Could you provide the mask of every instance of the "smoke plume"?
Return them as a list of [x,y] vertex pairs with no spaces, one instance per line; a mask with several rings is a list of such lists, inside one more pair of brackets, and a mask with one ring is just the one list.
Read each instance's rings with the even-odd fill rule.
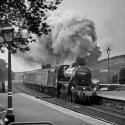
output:
[[[30,63],[35,63],[48,64],[48,63],[53,65],[58,64],[70,63],[76,60],[77,57],[85,57],[92,56],[92,51],[99,53],[98,56],[95,56],[96,60],[100,55],[100,50],[97,46],[97,39],[95,29],[95,25],[93,21],[86,18],[85,17],[75,13],[71,12],[63,13],[55,12],[51,15],[50,15],[47,21],[51,28],[51,32],[46,36],[42,36],[41,38],[36,37],[37,41],[37,42],[30,45],[31,49],[31,51],[24,54],[22,55],[21,53],[21,57],[26,61]],[[95,51],[96,47],[98,51]]]

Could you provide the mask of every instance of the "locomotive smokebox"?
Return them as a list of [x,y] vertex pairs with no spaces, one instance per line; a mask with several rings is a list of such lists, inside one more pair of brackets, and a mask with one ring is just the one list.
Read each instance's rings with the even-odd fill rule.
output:
[[71,78],[71,77],[77,81],[78,84],[78,82],[82,83],[86,82],[90,82],[92,76],[91,72],[87,67],[83,66],[77,66],[73,67],[70,67],[66,70],[64,72],[65,77],[67,78]]
[[82,83],[87,82],[85,83],[90,83],[91,82],[92,74],[90,70],[89,68],[88,70],[88,68],[84,66],[80,66],[75,73],[75,77],[77,82],[80,81]]

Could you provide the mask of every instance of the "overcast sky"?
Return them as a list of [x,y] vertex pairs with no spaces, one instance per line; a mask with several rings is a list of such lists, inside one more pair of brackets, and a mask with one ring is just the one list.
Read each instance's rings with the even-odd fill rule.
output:
[[[75,13],[79,13],[83,15],[89,19],[93,20],[95,23],[96,31],[98,39],[98,43],[103,53],[101,59],[104,58],[108,57],[107,56],[106,50],[109,45],[111,49],[111,53],[110,56],[114,56],[118,55],[123,54],[125,53],[125,41],[124,43],[125,37],[125,31],[124,33],[125,27],[125,4],[125,0],[63,0],[63,2],[59,5],[58,10],[64,13],[65,13],[68,11],[74,11]],[[32,69],[39,68],[39,66],[30,66],[27,64],[25,64],[23,60],[12,57],[12,70],[17,72],[24,71]],[[0,58],[5,59],[7,62],[7,54],[0,54]]]

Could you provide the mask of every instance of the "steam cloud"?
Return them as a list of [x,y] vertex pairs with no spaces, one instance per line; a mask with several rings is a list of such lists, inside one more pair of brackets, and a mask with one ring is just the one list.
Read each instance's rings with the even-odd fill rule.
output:
[[98,56],[97,57],[95,56],[96,60],[100,55],[100,52],[99,47],[97,47],[97,44],[96,39],[97,39],[95,30],[95,26],[94,22],[82,16],[72,12],[63,13],[55,12],[48,18],[47,22],[50,26],[51,27],[51,31],[47,36],[43,36],[40,38],[36,37],[37,41],[37,42],[30,45],[31,49],[32,50],[28,52],[23,54],[18,55],[20,56],[26,61],[29,63],[33,63],[48,64],[48,63],[53,65],[57,64],[70,63],[76,60],[77,57],[81,57],[92,56],[92,51],[97,48],[99,51],[95,50],[95,52],[99,52]]

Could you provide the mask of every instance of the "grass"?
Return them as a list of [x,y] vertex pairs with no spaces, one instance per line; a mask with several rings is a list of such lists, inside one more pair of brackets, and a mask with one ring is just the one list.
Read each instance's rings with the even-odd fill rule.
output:
[[110,58],[109,63],[109,68],[110,74],[109,76],[107,70],[108,68],[108,59],[106,59],[99,61],[95,64],[91,66],[93,77],[93,79],[99,79],[100,81],[105,83],[106,81],[107,83],[107,78],[110,77],[111,80],[113,75],[117,75],[119,76],[120,69],[125,68],[125,55],[119,55],[121,56],[117,56]]

